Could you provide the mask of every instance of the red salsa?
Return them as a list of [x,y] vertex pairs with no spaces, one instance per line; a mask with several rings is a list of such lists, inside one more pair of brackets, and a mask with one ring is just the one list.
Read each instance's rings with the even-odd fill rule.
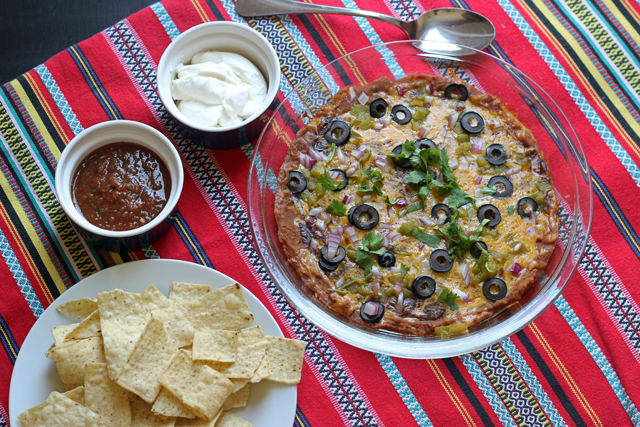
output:
[[125,142],[119,142],[104,146],[90,153],[82,162],[76,171],[73,179],[72,190],[75,205],[86,219],[95,226],[112,231],[123,231],[141,227],[156,217],[166,205],[171,189],[171,180],[166,166],[158,156],[141,145]]

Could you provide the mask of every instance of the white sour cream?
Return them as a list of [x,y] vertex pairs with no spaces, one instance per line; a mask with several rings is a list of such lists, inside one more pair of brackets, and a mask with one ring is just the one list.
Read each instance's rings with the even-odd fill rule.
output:
[[267,93],[267,84],[261,73],[256,66],[243,56],[234,53],[206,51],[194,55],[189,66],[181,64],[176,68],[177,74],[171,85],[173,98],[177,101],[178,108],[186,117],[203,126],[212,127],[223,127],[235,125],[240,123],[260,110]]

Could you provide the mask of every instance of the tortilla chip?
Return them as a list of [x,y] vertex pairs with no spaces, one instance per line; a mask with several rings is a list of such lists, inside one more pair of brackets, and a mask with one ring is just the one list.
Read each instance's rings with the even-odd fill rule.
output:
[[93,337],[88,339],[71,341],[67,342],[60,346],[56,346],[52,351],[52,359],[56,362],[56,366],[62,381],[66,390],[71,390],[84,385],[84,377],[85,365],[89,363],[105,363],[105,358],[102,339],[101,337]]
[[58,305],[56,308],[59,312],[71,315],[79,319],[84,319],[98,309],[97,300],[89,298],[81,298],[76,300],[71,301]]
[[246,406],[250,394],[251,388],[251,383],[246,383],[245,386],[236,392],[231,394],[224,402],[222,408],[223,410],[227,410],[233,408],[238,408]]
[[137,396],[133,395],[130,403],[131,405],[131,417],[132,415],[131,427],[174,427],[176,422],[176,417],[161,417],[151,412],[151,405],[146,402]]
[[204,360],[208,361],[230,363],[235,362],[238,345],[238,331],[210,330],[205,330],[203,331],[198,331],[194,334],[193,355],[193,360]]
[[153,403],[160,391],[161,387],[159,379],[169,365],[178,348],[168,335],[162,323],[153,317],[144,331],[129,360],[124,366],[116,382],[122,387],[136,394],[149,403]]
[[215,416],[214,416],[212,420],[203,420],[199,418],[191,419],[178,418],[176,423],[176,427],[215,427],[217,421],[223,412],[221,408]]
[[269,374],[264,378],[269,380],[281,383],[294,385],[299,383],[301,378],[301,373],[306,346],[306,341],[274,337],[268,337],[269,343],[267,354],[269,365]]
[[149,285],[141,295],[141,302],[144,309],[148,312],[159,309],[166,308],[172,306],[172,302],[153,285]]
[[174,357],[168,369],[160,378],[160,383],[182,402],[197,416],[202,419],[211,420],[219,410],[223,403],[233,390],[233,383],[216,371],[205,365],[195,365],[187,352],[181,350]]
[[67,335],[77,327],[81,323],[74,323],[76,324],[62,325],[52,328],[51,332],[53,336],[55,345],[59,346],[63,344]]
[[266,353],[268,342],[262,333],[261,328],[255,327],[240,330],[238,337],[238,348],[235,363],[225,368],[218,371],[228,378],[243,378],[250,379],[258,368]]
[[138,341],[149,319],[149,314],[142,308],[141,295],[117,290],[97,294],[98,305],[100,310],[101,324],[106,359],[110,378],[116,380],[122,368],[133,352]]
[[131,414],[129,402],[131,398],[131,392],[122,388],[114,381],[109,378],[107,364],[103,363],[90,363],[85,366],[85,399],[87,407],[107,420],[114,426],[127,427],[131,427]]
[[232,382],[234,385],[234,389],[232,390],[232,394],[235,393],[244,387],[249,381],[248,379],[243,379],[229,378]]
[[179,347],[184,347],[192,344],[195,331],[199,330],[216,329],[231,330],[239,328],[253,322],[253,317],[239,284],[233,284],[208,293],[196,299],[182,302],[173,307],[155,311],[151,314],[165,324],[170,335]]
[[[37,421],[42,410],[48,402],[45,401],[29,409],[18,415],[18,419],[20,422],[22,427],[32,427],[36,426],[36,421]],[[83,386],[67,392],[63,394],[65,396],[77,403],[84,406],[84,388]]]
[[196,416],[171,393],[166,388],[162,388],[151,409],[154,414],[166,417],[178,417],[192,419]]
[[85,427],[89,425],[95,425],[96,419],[100,419],[99,415],[84,406],[57,392],[52,392],[46,402],[40,413],[38,418],[35,423],[36,426],[51,427]]
[[231,412],[223,412],[215,426],[216,427],[254,427],[251,423],[237,416]]
[[86,318],[67,334],[63,341],[78,340],[101,335],[100,314],[99,310],[96,310],[90,315]]
[[185,301],[194,299],[198,298],[211,291],[210,285],[202,284],[193,284],[189,283],[173,282],[170,286],[170,290],[169,299],[176,303],[180,303]]

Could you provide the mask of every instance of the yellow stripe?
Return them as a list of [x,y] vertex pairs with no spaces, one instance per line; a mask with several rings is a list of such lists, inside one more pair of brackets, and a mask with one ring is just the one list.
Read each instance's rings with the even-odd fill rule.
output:
[[191,0],[191,2],[198,13],[203,22],[205,22],[205,23],[210,21],[204,9],[201,4],[199,4],[198,0]]
[[563,377],[565,381],[570,387],[577,399],[591,419],[593,425],[599,426],[603,426],[603,425],[594,409],[591,406],[573,379],[571,375],[544,336],[535,323],[530,324],[531,329],[536,337],[542,345],[547,354]]
[[[636,23],[633,25],[638,25],[638,22],[640,22],[640,16],[633,6],[632,5],[629,0],[621,0],[624,5],[625,5],[627,10],[635,17]],[[628,30],[628,26],[624,28]],[[635,38],[636,42],[639,38]]]
[[[622,27],[623,27],[633,40],[637,42],[640,41],[640,34],[636,29],[638,25],[638,21],[631,24],[611,0],[602,0],[609,10],[619,22]],[[632,8],[629,12],[633,12]],[[635,18],[638,19],[638,17]]]
[[[632,236],[631,230],[629,230],[624,221],[618,214],[605,191],[595,179],[593,181],[593,185],[597,186],[600,191],[600,193],[603,197],[612,215],[614,215],[620,225],[624,230],[626,235],[630,237]],[[630,239],[637,252],[640,252],[640,244],[635,239],[631,238]]]
[[17,352],[13,345],[12,345],[11,341],[4,328],[2,327],[0,327],[0,331],[4,337],[7,344],[14,358],[18,357],[17,356]]
[[[24,75],[39,101],[48,117],[63,141],[68,144],[71,140],[58,120],[58,119],[43,94],[39,87],[30,73]],[[47,144],[47,145],[57,160],[60,158],[60,151],[55,144]],[[49,134],[45,126],[40,127],[41,120],[38,115],[38,128],[46,142],[53,140],[45,137],[45,130],[49,136]],[[27,98],[21,98],[23,103]],[[32,117],[36,115],[35,112],[31,114]]]
[[197,247],[194,243],[189,234],[183,225],[180,221],[176,219],[174,222],[183,232],[183,233],[189,244],[193,249],[202,265],[207,265],[207,263],[205,259],[200,252]]
[[105,106],[110,112],[112,116],[117,118],[118,114],[112,109],[111,105],[105,96],[97,81],[94,78],[86,63],[80,55],[75,46],[72,46],[70,49],[75,52],[76,58],[80,63],[82,67],[85,71],[87,76],[91,81],[92,84],[103,101]]
[[110,252],[112,258],[116,265],[117,264],[123,264],[124,262],[120,254],[116,252]]
[[468,426],[474,426],[476,425],[472,418],[467,411],[465,406],[460,400],[453,389],[449,384],[446,378],[439,368],[437,364],[434,360],[427,359],[427,362],[431,368],[441,385],[458,410]]

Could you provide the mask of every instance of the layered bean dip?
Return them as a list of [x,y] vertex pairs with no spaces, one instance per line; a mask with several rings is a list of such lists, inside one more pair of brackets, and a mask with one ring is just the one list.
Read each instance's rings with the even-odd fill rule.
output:
[[547,165],[533,135],[497,97],[482,93],[463,80],[416,74],[394,82],[382,77],[368,86],[348,86],[337,93],[331,104],[324,105],[296,136],[279,173],[276,206],[279,237],[287,257],[311,295],[319,303],[361,325],[412,335],[446,335],[462,333],[517,301],[547,265],[557,239],[558,205]]

